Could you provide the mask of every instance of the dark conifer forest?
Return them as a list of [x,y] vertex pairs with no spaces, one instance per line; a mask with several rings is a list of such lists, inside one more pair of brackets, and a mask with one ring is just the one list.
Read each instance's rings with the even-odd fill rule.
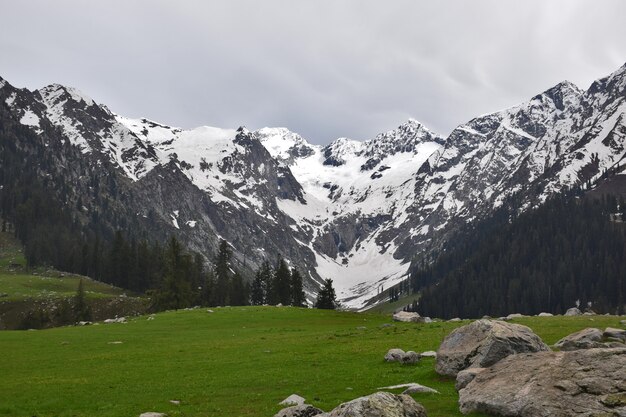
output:
[[624,201],[611,196],[596,197],[563,195],[550,200],[538,208],[527,212],[510,221],[507,212],[503,210],[491,219],[476,226],[468,232],[471,236],[464,241],[456,243],[432,264],[418,263],[414,266],[411,276],[412,291],[422,293],[417,310],[424,315],[446,318],[461,317],[501,316],[513,313],[536,314],[542,311],[561,314],[568,308],[580,305],[581,309],[589,309],[599,313],[623,314],[626,300],[626,224],[623,220]]

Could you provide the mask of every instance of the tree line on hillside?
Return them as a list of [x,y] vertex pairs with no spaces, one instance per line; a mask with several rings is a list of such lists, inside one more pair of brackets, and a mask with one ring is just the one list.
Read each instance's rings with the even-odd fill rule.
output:
[[524,213],[514,219],[505,211],[498,212],[495,217],[475,227],[474,235],[445,252],[433,263],[422,262],[415,264],[409,280],[413,291],[421,293],[417,309],[421,314],[445,318],[458,317],[480,317],[484,315],[502,316],[511,313],[536,314],[543,311],[559,314],[578,303],[598,312],[620,314],[625,313],[626,293],[626,206],[623,199],[610,196],[594,199],[569,193],[555,197],[536,209]]

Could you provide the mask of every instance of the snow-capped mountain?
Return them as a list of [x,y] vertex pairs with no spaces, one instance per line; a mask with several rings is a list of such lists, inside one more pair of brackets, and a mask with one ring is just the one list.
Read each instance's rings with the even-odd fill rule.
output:
[[308,274],[307,291],[313,295],[321,279],[332,278],[340,297],[347,306],[362,309],[377,292],[404,279],[413,257],[433,253],[464,224],[485,216],[514,196],[520,200],[520,210],[541,203],[554,192],[597,178],[604,170],[624,163],[626,127],[626,65],[608,77],[598,80],[585,92],[569,82],[561,83],[519,105],[474,119],[459,126],[445,139],[413,119],[364,143],[343,137],[324,147],[310,144],[299,135],[284,128],[265,128],[255,131],[201,127],[187,131],[144,119],[132,119],[117,115],[75,89],[54,85],[33,92],[15,88],[0,78],[0,101],[6,110],[3,117],[32,130],[55,159],[53,166],[42,167],[40,173],[61,188],[64,183],[76,191],[66,196],[69,206],[82,205],[82,221],[91,221],[94,212],[103,213],[102,198],[93,191],[95,183],[107,185],[107,211],[104,216],[113,227],[125,227],[130,217],[134,226],[155,237],[178,235],[189,247],[210,257],[221,237],[232,244],[240,268],[251,271],[264,259],[274,260],[279,253]]

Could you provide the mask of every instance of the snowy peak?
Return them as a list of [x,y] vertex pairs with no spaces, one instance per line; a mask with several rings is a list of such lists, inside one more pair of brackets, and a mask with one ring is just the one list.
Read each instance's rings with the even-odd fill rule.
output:
[[554,104],[555,108],[562,111],[579,103],[581,97],[584,93],[584,91],[574,84],[568,81],[564,81],[547,90],[541,94],[533,98],[533,100],[538,100],[549,99]]
[[266,127],[253,132],[254,137],[262,143],[272,156],[289,166],[293,165],[297,159],[309,157],[314,154],[319,147],[310,144],[303,138],[299,134],[292,132],[286,128],[281,127],[277,128],[272,128]]
[[84,103],[87,107],[95,105],[95,103],[92,99],[77,89],[72,87],[65,86],[58,84],[51,84],[39,90],[38,91],[44,100],[51,105],[62,105],[69,101],[77,104]]
[[323,148],[322,150],[324,158],[323,165],[338,166],[344,165],[351,156],[360,155],[365,146],[363,142],[358,141],[346,138],[338,138],[330,144]]

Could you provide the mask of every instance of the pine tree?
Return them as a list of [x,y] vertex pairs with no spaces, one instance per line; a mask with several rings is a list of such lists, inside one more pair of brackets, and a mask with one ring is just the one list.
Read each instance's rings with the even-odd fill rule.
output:
[[230,263],[232,255],[232,252],[229,245],[225,240],[221,240],[220,243],[218,253],[215,259],[215,285],[213,293],[214,297],[214,304],[223,306],[228,304],[230,300],[229,299],[231,280],[231,267]]
[[249,296],[248,292],[249,290],[242,277],[239,273],[235,273],[232,278],[230,289],[230,293],[229,297],[231,305],[236,306],[248,305],[248,300]]
[[284,305],[291,305],[291,272],[285,260],[280,258],[277,263],[274,275],[273,285],[272,286],[276,301]]
[[316,302],[315,307],[319,309],[335,309],[337,306],[335,291],[332,285],[332,279],[326,279],[323,285],[318,294]]
[[305,295],[303,289],[303,282],[302,277],[299,272],[296,268],[292,268],[291,273],[291,305],[297,307],[301,307],[306,306],[306,302]]
[[262,273],[260,267],[256,272],[255,277],[252,283],[251,288],[250,300],[252,305],[263,305],[265,302],[264,285]]
[[172,236],[165,253],[165,263],[164,274],[162,280],[162,285],[155,295],[154,300],[154,310],[178,309],[188,307],[191,305],[195,297],[191,284],[191,260],[190,256],[184,253],[180,244],[176,238]]
[[73,306],[74,314],[76,321],[91,321],[91,311],[87,303],[82,279],[80,279],[74,300]]

